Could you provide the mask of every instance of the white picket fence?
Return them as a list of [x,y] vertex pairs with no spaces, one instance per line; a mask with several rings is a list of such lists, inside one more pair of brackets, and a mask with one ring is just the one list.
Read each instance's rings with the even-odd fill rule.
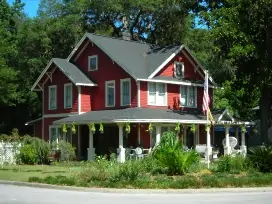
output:
[[21,146],[21,144],[19,143],[14,143],[0,142],[0,163],[1,165],[6,164],[16,164],[16,159],[15,157],[18,152],[18,151]]

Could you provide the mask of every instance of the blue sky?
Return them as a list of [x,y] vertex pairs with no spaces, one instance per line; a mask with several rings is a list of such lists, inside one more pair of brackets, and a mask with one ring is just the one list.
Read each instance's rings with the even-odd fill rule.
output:
[[[28,14],[29,17],[33,17],[37,15],[37,11],[40,1],[41,0],[22,0],[23,4],[24,2],[25,4],[24,10],[26,14]],[[15,1],[13,0],[7,0],[8,2],[9,3],[11,4]]]

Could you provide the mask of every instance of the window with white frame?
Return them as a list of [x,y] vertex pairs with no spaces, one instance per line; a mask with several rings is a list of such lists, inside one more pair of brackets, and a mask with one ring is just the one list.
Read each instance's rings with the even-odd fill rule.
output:
[[106,105],[105,103],[106,107],[114,107],[115,105],[115,81],[106,81],[105,91],[106,101],[105,99]]
[[49,100],[48,98],[49,102],[49,110],[55,110],[57,107],[57,86],[55,85],[51,86],[49,86]]
[[131,83],[130,79],[121,79],[120,83],[121,85],[121,104],[122,106],[126,106],[131,104]]
[[166,84],[162,83],[150,83],[152,82],[148,83],[148,105],[152,105],[165,106],[167,105],[167,97]]
[[88,59],[88,70],[90,71],[94,71],[98,70],[98,56],[96,55],[92,55],[94,56],[89,56]]
[[183,78],[184,76],[184,63],[182,62],[175,61],[174,64],[174,74],[175,78]]
[[64,108],[72,108],[72,101],[73,89],[72,89],[73,87],[71,83],[67,84],[65,84],[64,87]]
[[196,108],[197,106],[197,87],[189,86],[181,86],[180,89],[180,105],[184,107]]
[[62,132],[62,128],[59,126],[50,126],[49,131],[49,139],[50,143],[58,141],[57,140],[58,137],[58,140],[63,140],[72,144],[72,132],[70,127],[67,127],[67,132],[65,133]]

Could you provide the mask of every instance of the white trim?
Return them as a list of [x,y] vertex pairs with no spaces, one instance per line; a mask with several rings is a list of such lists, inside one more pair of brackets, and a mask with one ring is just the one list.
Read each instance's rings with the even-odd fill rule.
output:
[[[121,104],[119,105],[124,106],[130,106],[131,104],[131,79],[129,78],[125,78],[127,79],[120,79],[120,102]],[[129,104],[124,104],[123,101],[123,82],[129,82]]]
[[[187,102],[188,104],[188,93],[189,93],[188,89],[191,88],[195,89],[195,95],[194,99],[195,101],[195,105],[194,107],[186,106],[182,106],[180,102],[179,106],[181,107],[192,108],[197,108],[197,104],[198,106],[197,101],[198,103],[197,99],[198,91],[197,87],[192,86],[183,86],[184,87],[185,87],[186,91],[187,96],[186,94],[187,99],[186,97]],[[179,88],[180,93],[179,94],[179,99],[181,99],[181,87],[182,87],[181,85]]]
[[77,86],[78,92],[78,114],[81,114],[81,86]]
[[91,86],[89,87],[97,86],[97,84],[93,84],[79,83],[75,83],[76,86]]
[[[204,87],[204,84],[198,84],[190,82],[176,81],[165,80],[155,79],[137,79],[137,81],[153,82],[159,83],[174,84],[180,85],[191,86]],[[216,88],[213,86],[209,85],[209,88]]]
[[180,77],[178,76],[176,76],[176,65],[178,64],[182,64],[183,66],[182,67],[182,71],[181,69],[182,73],[182,76],[180,78],[185,78],[184,77],[185,73],[185,67],[184,62],[176,61],[174,61],[174,74],[175,78],[179,78]]
[[[88,69],[89,73],[91,71],[97,71],[98,69],[98,55],[91,55],[93,56],[88,56]],[[94,69],[90,69],[90,60],[95,58],[96,60],[96,68]]]
[[[129,121],[131,123],[166,123],[172,123],[177,124],[175,123],[179,122],[183,124],[207,124],[207,122],[206,120],[190,120],[166,119],[118,119],[116,120],[115,120],[103,122],[104,124],[121,123],[125,123]],[[91,121],[87,120],[89,121],[85,121],[77,122],[77,125],[82,124],[87,124]],[[52,123],[56,124],[60,124],[63,122],[59,122],[55,121]],[[68,122],[65,123],[67,124],[71,124],[74,122],[72,121]],[[100,122],[96,122],[97,124]],[[209,125],[210,123],[210,122],[208,123]]]
[[28,121],[30,122],[25,123],[25,126],[31,125],[31,124],[43,119],[43,117],[39,117],[41,118],[38,118],[34,120]]
[[[151,106],[159,106],[163,107],[168,106],[168,99],[167,88],[167,84],[163,83],[155,83],[156,91],[156,100],[155,104],[151,104],[149,101],[149,89],[150,83],[148,83],[148,86],[147,95],[148,93],[147,98],[147,104]],[[158,90],[158,84],[163,84],[165,87],[165,104],[157,104],[157,100],[158,94],[159,93]],[[150,82],[153,83],[155,82]]]
[[[65,83],[64,86],[64,109],[69,109],[73,107],[73,84],[71,83]],[[71,107],[67,107],[66,100],[66,88],[70,86],[71,88]]]
[[[111,80],[109,81],[105,81],[105,107],[115,107],[116,94],[115,91],[116,93],[115,80]],[[112,83],[114,84],[114,104],[112,105],[108,105],[108,97],[107,99],[108,93],[108,84],[109,84]]]
[[227,115],[231,120],[233,123],[235,120],[230,114],[226,108],[224,111],[219,117],[217,121],[218,122],[220,122],[224,115],[227,114]]
[[180,49],[178,49],[163,62],[152,74],[148,77],[149,79],[154,77],[160,70],[161,72],[161,68],[162,70],[174,57],[183,49],[184,45],[182,45],[178,48]]
[[77,55],[74,59],[74,61],[76,61],[82,53],[87,47],[89,45],[90,41],[88,40],[86,43]]
[[137,83],[137,107],[141,107],[141,100],[140,102],[141,98],[141,94],[140,85],[140,81],[135,82]]
[[236,121],[238,122],[234,121],[236,122],[226,121],[219,121],[221,122],[216,122],[215,125],[228,125],[226,124],[233,126],[237,125],[241,125],[245,124],[246,125],[255,125],[255,122],[240,122]]
[[87,33],[85,33],[85,34],[77,44],[70,54],[67,58],[68,61],[70,61],[70,60],[74,54],[77,50],[87,37]]
[[63,117],[67,117],[71,116],[78,115],[78,112],[73,112],[69,113],[65,113],[53,114],[45,114],[44,113],[43,118],[52,118]]
[[[57,108],[57,85],[52,85],[48,86],[48,110],[56,110]],[[55,90],[55,99],[56,107],[53,109],[51,109],[50,105],[51,107],[51,101],[50,103],[51,99],[50,101],[51,92],[51,88],[54,88]]]

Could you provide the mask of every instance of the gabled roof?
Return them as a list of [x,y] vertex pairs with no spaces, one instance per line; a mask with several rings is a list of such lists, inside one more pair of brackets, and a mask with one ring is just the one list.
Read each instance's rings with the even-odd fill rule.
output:
[[[77,50],[84,41],[88,39],[95,44],[105,53],[135,79],[149,79],[154,77],[160,70],[164,68],[166,64],[172,60],[180,51],[186,50],[197,66],[204,71],[204,69],[197,60],[193,56],[190,50],[184,45],[163,46],[159,46],[140,42],[136,41],[129,41],[117,38],[112,38],[94,34],[86,33],[67,59],[70,61]],[[214,85],[214,83],[211,77],[210,80]]]
[[49,63],[45,69],[43,71],[32,87],[31,90],[34,90],[42,78],[47,72],[49,68],[50,68],[52,64],[55,64],[75,85],[90,86],[96,86],[96,84],[91,81],[82,71],[73,64],[66,60],[67,59],[53,58]]

